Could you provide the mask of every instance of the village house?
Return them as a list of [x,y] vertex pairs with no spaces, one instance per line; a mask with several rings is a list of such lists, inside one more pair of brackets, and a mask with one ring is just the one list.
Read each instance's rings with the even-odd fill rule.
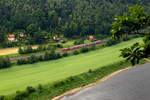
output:
[[8,36],[8,40],[11,42],[17,42],[17,39],[16,39],[14,34],[12,33],[11,32]]

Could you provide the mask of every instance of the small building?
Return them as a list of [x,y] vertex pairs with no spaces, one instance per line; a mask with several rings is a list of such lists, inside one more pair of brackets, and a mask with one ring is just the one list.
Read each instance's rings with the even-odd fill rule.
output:
[[94,40],[94,36],[91,35],[87,37],[89,41],[90,40]]
[[62,35],[58,36],[60,35],[55,35],[54,37],[53,35],[53,40],[57,40],[58,41],[64,38],[64,36]]
[[20,33],[19,36],[20,37],[22,38],[26,36],[24,33]]
[[15,39],[15,35],[12,33],[11,32],[8,36],[8,40],[10,41],[14,41]]
[[8,36],[8,40],[11,42],[16,42],[17,41],[14,34],[12,33],[11,32]]

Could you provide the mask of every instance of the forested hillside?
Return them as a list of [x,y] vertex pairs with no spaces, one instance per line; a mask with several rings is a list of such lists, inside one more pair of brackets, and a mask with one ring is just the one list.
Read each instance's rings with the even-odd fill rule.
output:
[[111,24],[113,20],[114,16],[116,16],[126,12],[127,8],[127,6],[135,4],[141,4],[150,14],[150,1],[148,0],[0,0],[0,34],[5,33],[5,34],[11,32],[23,32],[33,37],[37,36],[41,34],[47,35],[47,34],[51,35],[52,34],[62,34],[66,36],[66,37],[81,36],[92,34],[110,34]]

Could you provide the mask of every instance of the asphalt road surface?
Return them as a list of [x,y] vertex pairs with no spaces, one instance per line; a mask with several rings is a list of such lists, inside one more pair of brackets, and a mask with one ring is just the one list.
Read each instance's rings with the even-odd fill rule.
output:
[[146,65],[136,67],[120,73],[112,77],[106,81],[98,84],[95,86],[88,88],[85,89],[71,96],[66,96],[60,100],[150,100],[150,63],[144,64]]

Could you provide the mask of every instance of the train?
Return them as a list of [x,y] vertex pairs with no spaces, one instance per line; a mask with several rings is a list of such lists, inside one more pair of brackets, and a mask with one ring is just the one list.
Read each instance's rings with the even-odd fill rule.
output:
[[105,44],[108,42],[104,40],[100,40],[98,41],[97,41],[85,44],[77,45],[72,47],[66,48],[63,49],[58,51],[58,52],[63,53],[69,51],[75,50],[79,49],[83,47],[87,47],[96,45]]

